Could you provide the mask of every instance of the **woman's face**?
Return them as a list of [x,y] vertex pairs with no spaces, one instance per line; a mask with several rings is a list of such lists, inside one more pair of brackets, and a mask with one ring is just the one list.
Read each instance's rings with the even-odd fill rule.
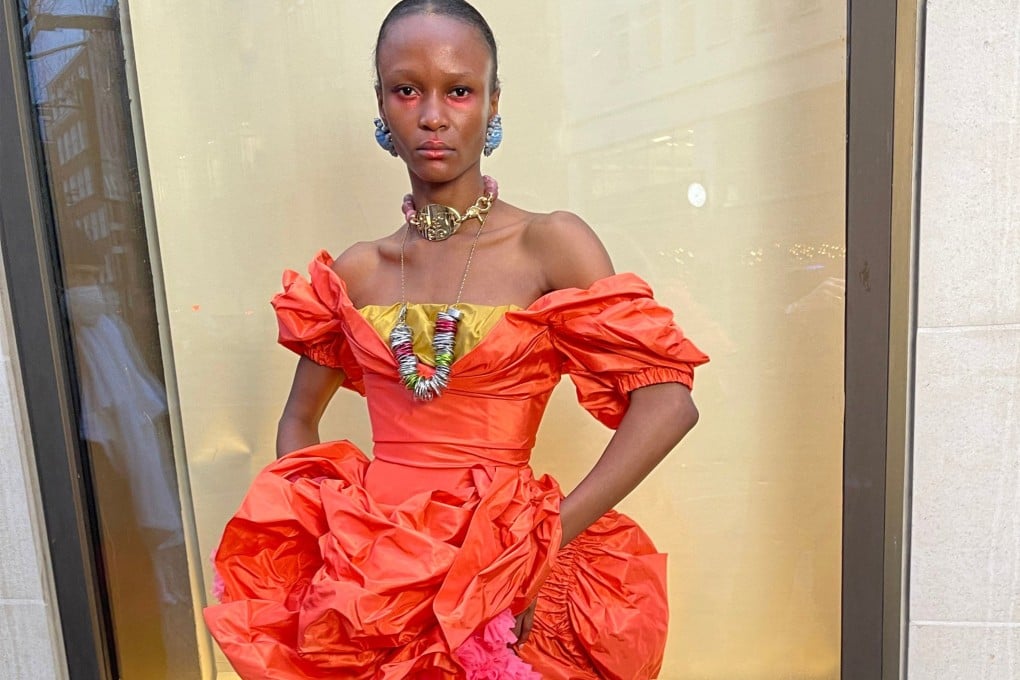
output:
[[434,15],[415,15],[402,18],[390,26],[378,51],[377,62],[380,82],[377,92],[380,114],[390,129],[395,148],[412,173],[428,183],[443,183],[456,179],[479,163],[488,121],[497,112],[499,92],[491,89],[490,77],[492,58],[486,43],[474,26],[452,18]]

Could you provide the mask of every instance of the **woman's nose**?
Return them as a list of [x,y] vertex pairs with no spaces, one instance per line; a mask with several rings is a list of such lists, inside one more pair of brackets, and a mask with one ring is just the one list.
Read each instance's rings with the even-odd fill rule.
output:
[[420,125],[423,129],[427,129],[433,131],[446,127],[446,119],[443,105],[439,97],[433,95],[425,97],[420,108]]

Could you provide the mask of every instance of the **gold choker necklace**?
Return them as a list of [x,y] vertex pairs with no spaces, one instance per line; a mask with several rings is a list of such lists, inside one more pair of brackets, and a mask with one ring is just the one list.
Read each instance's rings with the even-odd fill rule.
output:
[[462,216],[455,208],[439,204],[429,204],[419,210],[414,204],[413,198],[410,194],[404,197],[403,210],[407,223],[415,228],[422,237],[430,241],[441,241],[447,239],[457,232],[462,223],[475,218],[483,223],[498,194],[498,185],[490,176],[483,176],[485,192]]

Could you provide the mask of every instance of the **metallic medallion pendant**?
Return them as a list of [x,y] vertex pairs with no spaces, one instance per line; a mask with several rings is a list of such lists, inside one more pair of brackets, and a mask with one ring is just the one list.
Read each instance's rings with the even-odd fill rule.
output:
[[446,387],[449,381],[454,355],[455,341],[459,323],[463,315],[460,310],[450,307],[437,314],[432,344],[435,369],[430,377],[423,376],[420,371],[420,361],[414,350],[412,329],[406,323],[407,307],[405,303],[400,310],[397,322],[391,332],[389,339],[391,349],[398,365],[398,371],[402,382],[418,401],[429,401],[439,396]]
[[429,204],[417,212],[416,227],[421,235],[429,241],[439,241],[446,240],[454,234],[464,220],[456,210],[450,207],[439,204]]

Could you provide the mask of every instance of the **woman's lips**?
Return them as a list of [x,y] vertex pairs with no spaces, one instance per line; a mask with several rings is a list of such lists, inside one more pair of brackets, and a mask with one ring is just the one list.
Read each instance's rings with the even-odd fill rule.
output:
[[453,153],[454,150],[444,145],[424,145],[418,149],[418,153],[425,158],[431,160],[441,160],[446,158]]
[[424,142],[419,148],[423,150],[448,150],[451,148],[445,143],[440,140],[436,139],[432,139]]

